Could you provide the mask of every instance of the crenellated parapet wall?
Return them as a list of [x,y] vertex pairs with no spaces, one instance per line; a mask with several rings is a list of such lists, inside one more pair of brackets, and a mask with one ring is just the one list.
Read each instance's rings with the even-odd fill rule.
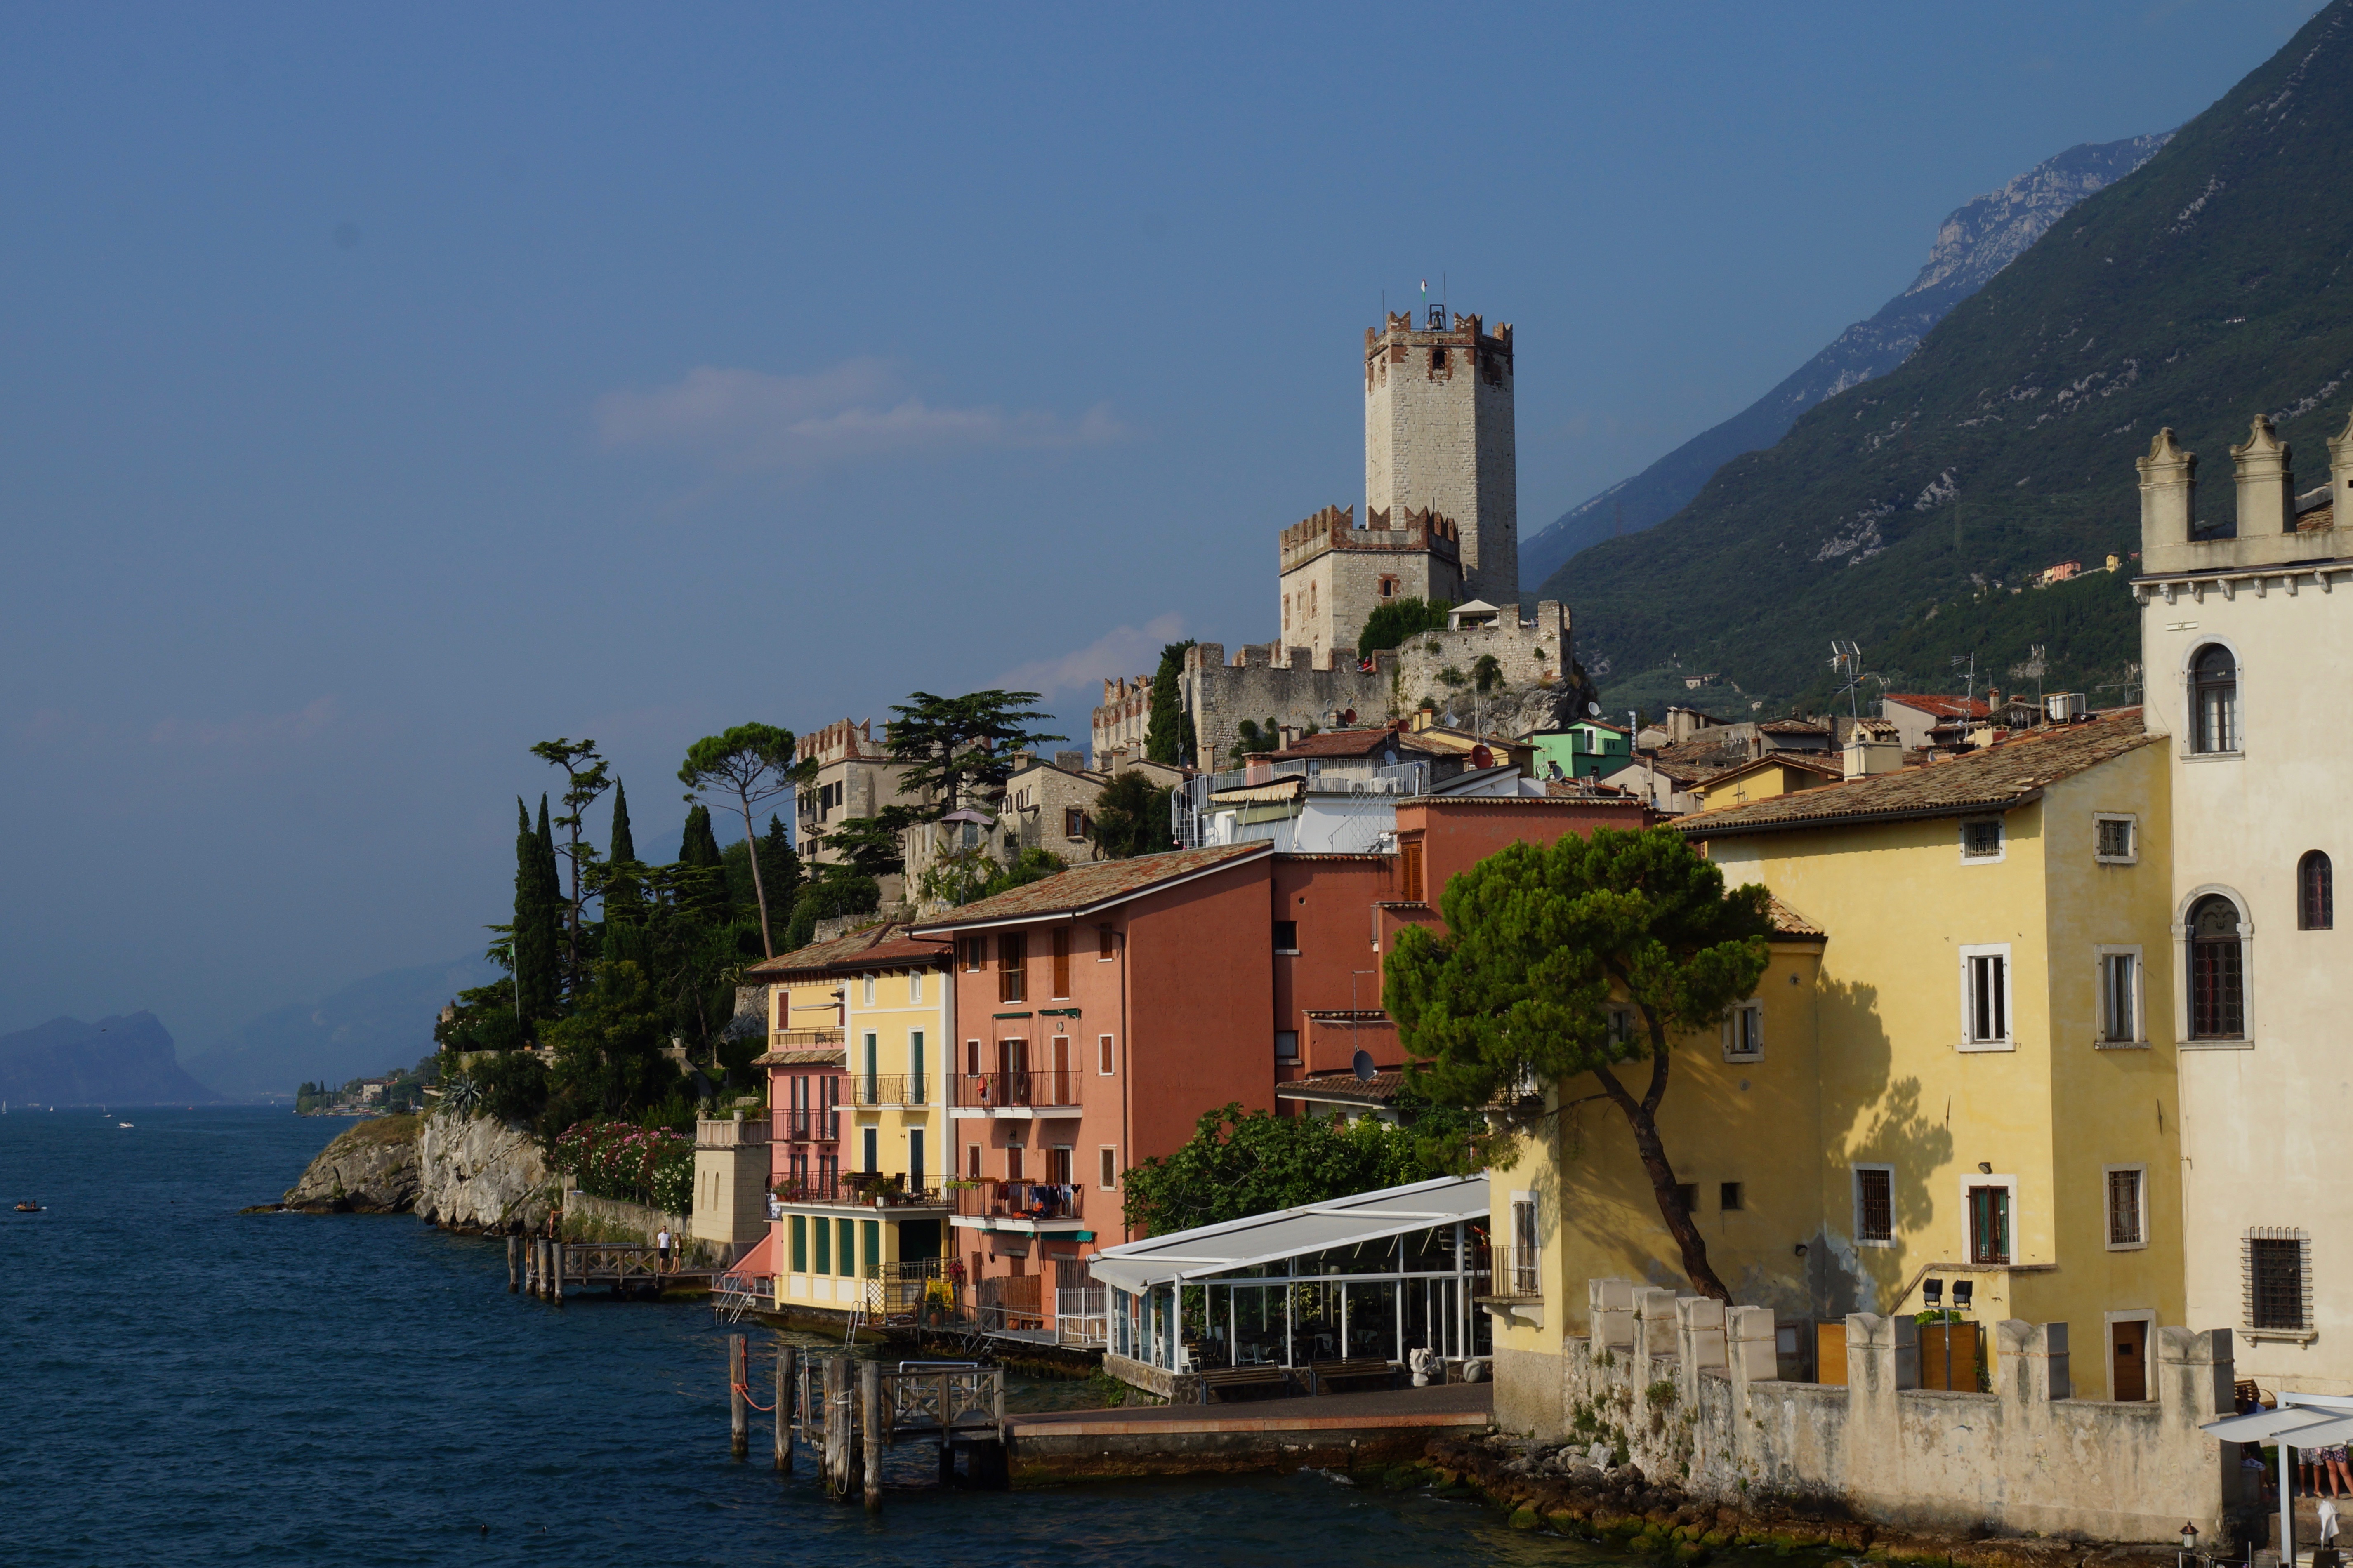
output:
[[[1647,1475],[1675,1478],[1693,1497],[1744,1506],[1772,1497],[1828,1504],[1884,1525],[1954,1534],[2042,1535],[2107,1541],[2170,1541],[2186,1517],[2211,1540],[2229,1540],[2224,1445],[2199,1428],[2232,1409],[2232,1334],[2165,1327],[2155,1336],[2151,1399],[2121,1403],[2072,1398],[2068,1325],[2006,1321],[1989,1325],[1990,1392],[1921,1389],[1917,1328],[1912,1318],[1849,1315],[1843,1385],[1778,1379],[1774,1312],[1612,1279],[1588,1281],[1588,1332],[1563,1336],[1560,1356],[1498,1357],[1497,1416],[1505,1426],[1629,1458]],[[1557,1369],[1558,1394],[1530,1384]]]

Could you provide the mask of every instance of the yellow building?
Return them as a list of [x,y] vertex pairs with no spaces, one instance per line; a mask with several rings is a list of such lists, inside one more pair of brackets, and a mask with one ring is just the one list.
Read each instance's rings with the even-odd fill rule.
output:
[[948,1146],[944,1103],[953,979],[945,943],[909,940],[902,927],[881,926],[771,959],[746,970],[747,980],[770,985],[770,1048],[759,1060],[770,1081],[772,1233],[766,1255],[779,1310],[791,1314],[883,1316],[913,1310],[940,1272],[951,1205],[944,1185]]
[[1839,756],[1776,751],[1698,783],[1694,788],[1704,810],[1766,799],[1843,781],[1844,768]]
[[[1973,754],[1697,815],[1675,825],[1738,885],[1759,882],[1773,891],[1780,929],[1759,988],[1712,1037],[1679,1043],[1660,1118],[1662,1138],[1718,1275],[1737,1302],[1774,1308],[1784,1376],[1807,1374],[1816,1328],[1854,1311],[1918,1313],[1931,1280],[1949,1305],[1965,1282],[1970,1319],[2067,1322],[2078,1397],[2149,1397],[2153,1329],[2184,1314],[2173,1043],[2167,759],[2134,711],[2037,731]],[[1553,1089],[1557,1114],[1493,1181],[1494,1243],[1526,1246],[1531,1262],[1495,1280],[1498,1413],[1508,1428],[1557,1430],[1561,1338],[1586,1332],[1591,1279],[1691,1290],[1622,1118],[1588,1080]]]

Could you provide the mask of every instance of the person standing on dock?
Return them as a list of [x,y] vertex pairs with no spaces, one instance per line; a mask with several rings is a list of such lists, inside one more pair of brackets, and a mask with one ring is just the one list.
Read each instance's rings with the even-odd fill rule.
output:
[[656,1241],[658,1258],[658,1273],[669,1273],[672,1241],[671,1234],[665,1226],[658,1231]]

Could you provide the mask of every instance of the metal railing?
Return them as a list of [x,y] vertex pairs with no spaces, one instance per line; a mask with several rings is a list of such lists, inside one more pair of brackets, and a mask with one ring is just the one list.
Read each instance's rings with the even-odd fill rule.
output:
[[1539,1300],[1543,1299],[1541,1249],[1509,1247],[1493,1247],[1484,1259],[1489,1285],[1484,1299],[1497,1300]]
[[771,1188],[779,1202],[786,1204],[835,1205],[865,1208],[947,1207],[947,1194],[930,1178],[913,1182],[904,1173],[889,1174],[856,1171],[840,1173],[829,1180],[821,1177],[788,1176]]
[[1074,1289],[1060,1289],[1056,1291],[1055,1331],[1059,1345],[1100,1348],[1108,1344],[1108,1323],[1107,1288],[1099,1284]]
[[859,1074],[849,1076],[850,1103],[861,1107],[920,1106],[929,1104],[928,1093],[929,1074]]
[[786,1108],[771,1111],[772,1137],[775,1142],[838,1142],[839,1137],[839,1115],[838,1110]]
[[1070,1220],[1082,1218],[1084,1188],[1075,1185],[984,1178],[951,1184],[956,1214],[963,1216],[1042,1220]]
[[1056,1108],[1078,1106],[1082,1072],[1075,1069],[1025,1069],[1003,1072],[956,1075],[956,1106],[967,1108]]

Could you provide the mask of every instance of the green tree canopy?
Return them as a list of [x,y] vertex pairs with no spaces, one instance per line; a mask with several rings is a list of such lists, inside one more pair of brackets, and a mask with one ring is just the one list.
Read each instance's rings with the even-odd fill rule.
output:
[[[756,837],[754,806],[793,787],[796,738],[791,731],[759,723],[735,726],[721,734],[701,738],[690,747],[678,774],[691,803],[707,792],[732,797],[741,815],[747,842]],[[773,956],[769,906],[757,856],[751,860],[764,953]]]
[[871,817],[844,818],[826,835],[825,845],[830,852],[863,876],[877,878],[904,870],[902,830],[921,818],[921,814],[903,805],[892,805]]
[[1271,752],[1282,749],[1281,731],[1277,721],[1270,716],[1262,728],[1250,719],[1241,719],[1237,725],[1238,740],[1230,749],[1229,760],[1240,762],[1250,755]]
[[708,808],[699,805],[690,809],[683,828],[678,864],[683,874],[680,877],[677,896],[682,906],[712,921],[723,919],[728,901],[723,857],[714,835]]
[[513,921],[509,932],[508,955],[520,998],[520,1009],[524,1027],[559,1014],[562,1006],[563,961],[561,896],[555,879],[545,799],[542,802],[540,829],[533,830],[527,807],[520,798]]
[[[1499,1108],[1514,1126],[1526,1127],[1545,1113],[1529,1085],[1560,1087],[1587,1073],[1626,1118],[1641,1161],[1694,1289],[1729,1300],[1682,1198],[1657,1123],[1676,1039],[1715,1028],[1728,1007],[1752,994],[1767,963],[1767,893],[1757,885],[1726,891],[1721,869],[1698,857],[1672,828],[1634,832],[1599,828],[1588,840],[1567,836],[1550,847],[1514,843],[1450,880],[1439,900],[1446,933],[1412,926],[1401,932],[1388,963],[1384,1001],[1409,1051],[1429,1062],[1422,1080],[1436,1098],[1453,1104]],[[1620,1080],[1616,1068],[1648,1061],[1651,1072],[1639,1095]],[[1631,1026],[1612,1027],[1612,1012],[1630,1013]]]
[[1126,1224],[1159,1235],[1464,1172],[1472,1149],[1466,1138],[1430,1137],[1367,1117],[1350,1125],[1342,1116],[1278,1115],[1262,1110],[1245,1114],[1235,1101],[1199,1117],[1194,1137],[1169,1156],[1149,1158],[1125,1173],[1124,1209]]
[[1412,637],[1422,632],[1446,629],[1452,605],[1446,601],[1408,596],[1390,600],[1377,606],[1367,617],[1359,636],[1357,649],[1360,659],[1375,652],[1399,647]]
[[1169,765],[1190,765],[1193,739],[1184,722],[1180,688],[1186,650],[1197,645],[1193,639],[1165,645],[1152,685],[1145,742],[1145,759]]
[[1108,858],[1123,858],[1176,848],[1171,826],[1173,786],[1155,786],[1143,772],[1130,769],[1113,777],[1098,795],[1089,815],[1088,832],[1099,851]]
[[601,893],[606,920],[637,918],[642,908],[641,874],[627,805],[625,788],[617,781],[615,785],[613,811],[606,858],[607,873],[597,890]]
[[531,753],[566,772],[567,785],[561,798],[565,810],[552,824],[567,835],[563,851],[570,869],[570,890],[565,921],[566,991],[576,991],[583,982],[586,960],[581,939],[584,862],[595,860],[595,848],[581,842],[586,808],[612,786],[607,762],[599,755],[594,740],[576,742],[560,738],[531,746]]
[[891,710],[900,716],[885,727],[893,757],[908,765],[898,784],[902,792],[924,797],[930,803],[922,819],[930,821],[962,805],[990,805],[1002,797],[1015,752],[1067,737],[1037,731],[1030,726],[1050,716],[1035,705],[1040,693],[991,689],[951,698],[918,691]]

